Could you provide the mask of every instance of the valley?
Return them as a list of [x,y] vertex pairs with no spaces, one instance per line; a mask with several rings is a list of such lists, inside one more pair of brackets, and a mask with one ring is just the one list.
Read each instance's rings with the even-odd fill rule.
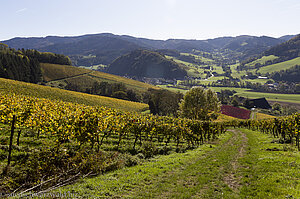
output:
[[13,195],[19,197],[66,195],[77,198],[259,198],[300,198],[299,154],[300,148],[300,78],[300,35],[290,35],[278,38],[245,35],[202,40],[191,40],[179,39],[157,40],[107,33],[65,37],[52,36],[36,38],[14,38],[0,43],[0,197],[9,197]]

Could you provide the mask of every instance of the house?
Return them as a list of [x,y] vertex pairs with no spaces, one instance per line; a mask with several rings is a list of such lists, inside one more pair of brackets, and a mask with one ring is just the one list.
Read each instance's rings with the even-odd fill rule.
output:
[[265,98],[260,98],[256,99],[250,99],[249,102],[249,107],[246,107],[250,109],[251,108],[257,108],[266,109],[270,109],[272,108],[268,102]]

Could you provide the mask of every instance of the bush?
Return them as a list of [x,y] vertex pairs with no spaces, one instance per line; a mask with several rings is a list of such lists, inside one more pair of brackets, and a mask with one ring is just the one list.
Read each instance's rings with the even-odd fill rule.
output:
[[141,150],[143,154],[145,157],[146,158],[150,158],[157,153],[157,150],[155,144],[152,142],[144,142],[141,148],[143,149]]

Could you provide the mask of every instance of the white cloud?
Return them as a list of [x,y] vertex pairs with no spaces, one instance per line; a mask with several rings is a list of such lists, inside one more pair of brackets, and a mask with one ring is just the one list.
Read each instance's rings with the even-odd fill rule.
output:
[[23,8],[18,10],[17,9],[16,13],[20,13],[26,11],[27,9],[28,8]]

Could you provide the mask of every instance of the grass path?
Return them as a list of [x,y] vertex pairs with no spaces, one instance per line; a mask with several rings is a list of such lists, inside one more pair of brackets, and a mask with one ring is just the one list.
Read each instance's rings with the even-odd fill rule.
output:
[[[224,181],[228,186],[230,188],[235,192],[238,192],[241,183],[240,181],[242,177],[243,176],[237,176],[237,173],[241,166],[238,161],[243,157],[244,157],[246,151],[245,147],[246,148],[248,143],[248,139],[246,135],[240,131],[235,130],[231,130],[235,135],[236,136],[241,136],[242,140],[241,144],[239,147],[238,153],[236,153],[235,158],[231,162],[231,166],[232,170],[226,175],[224,177]],[[238,134],[240,135],[237,135]]]
[[54,79],[53,80],[46,82],[49,83],[57,81],[66,80],[78,77],[82,76],[87,75],[93,72],[93,71],[85,73],[69,76],[67,77],[65,77]]
[[79,183],[62,188],[58,192],[73,194],[80,198],[300,198],[300,155],[298,151],[286,150],[288,146],[270,142],[274,139],[255,131],[243,130],[231,130],[222,136],[217,142],[206,144],[194,150],[183,153],[157,157],[141,165],[123,169],[93,178],[87,179]]

